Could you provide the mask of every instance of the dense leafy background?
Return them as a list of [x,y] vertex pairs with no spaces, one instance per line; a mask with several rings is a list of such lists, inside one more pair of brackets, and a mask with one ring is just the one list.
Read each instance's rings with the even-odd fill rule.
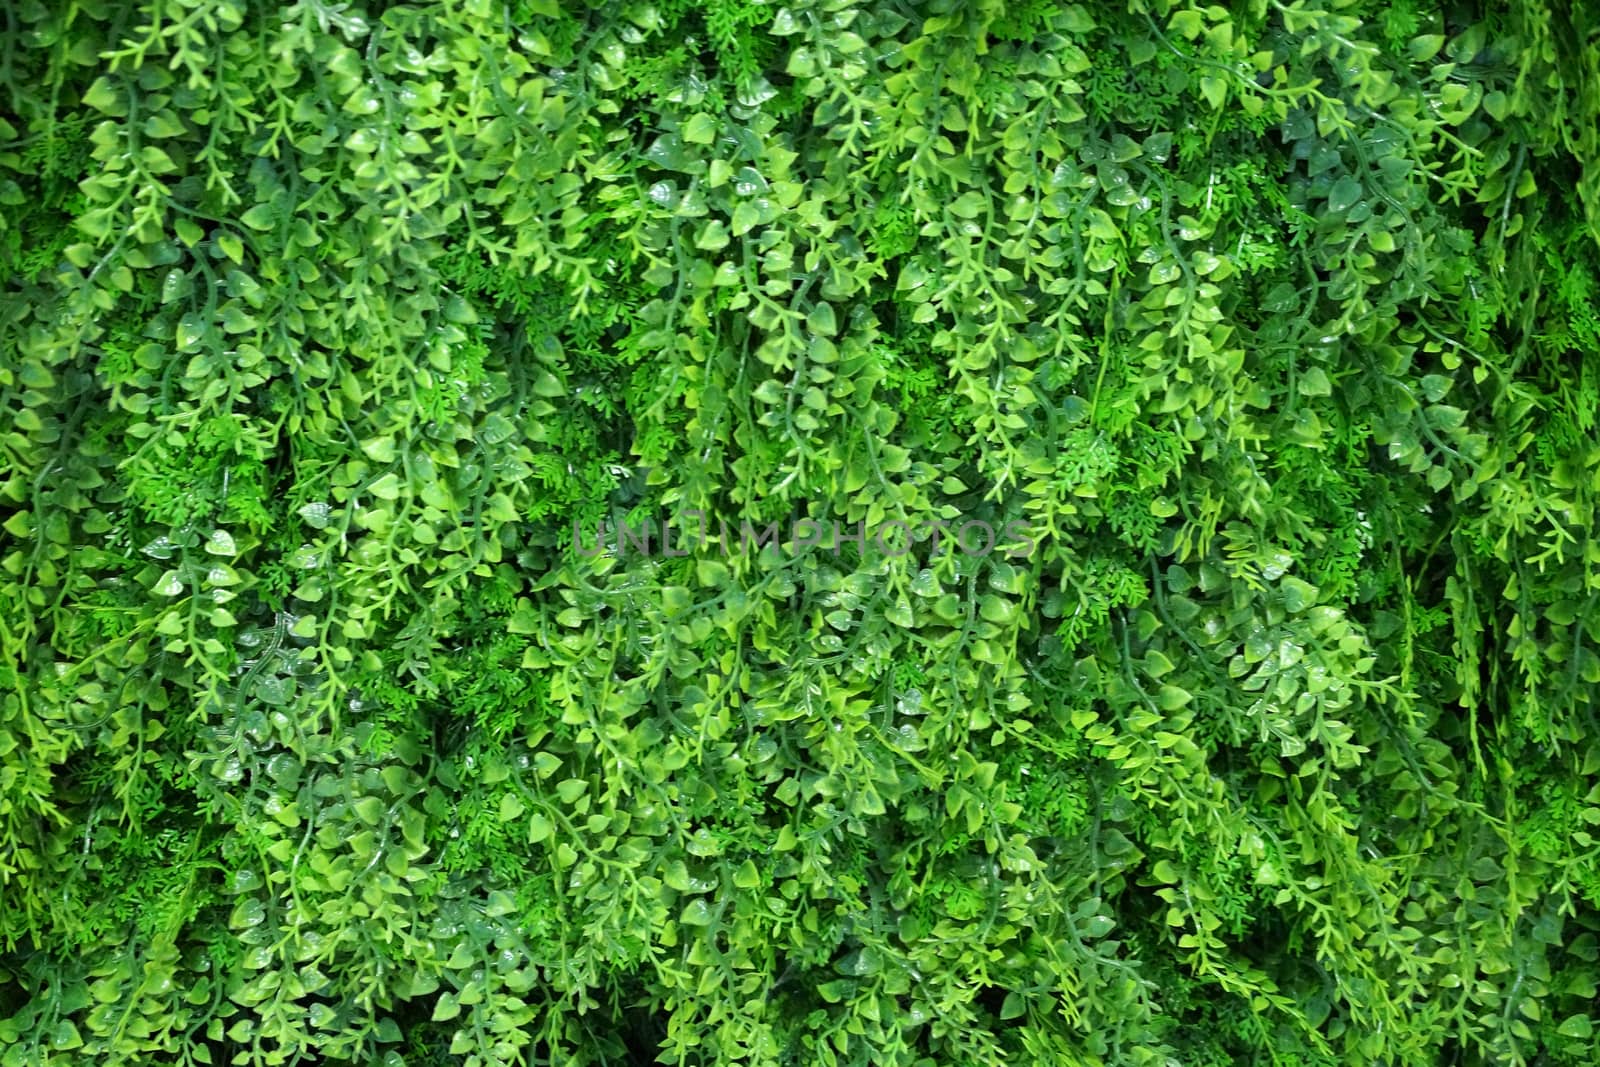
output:
[[[1600,487],[1600,19],[1559,0],[1240,0],[1228,5],[689,0],[246,4],[238,0],[15,0],[0,15],[0,1065],[43,1064],[1183,1064],[1591,1064],[1600,963],[1600,544],[1592,536]],[[585,558],[571,550],[572,522],[698,511],[737,521],[1026,520],[1040,541],[1031,557],[811,550]]]

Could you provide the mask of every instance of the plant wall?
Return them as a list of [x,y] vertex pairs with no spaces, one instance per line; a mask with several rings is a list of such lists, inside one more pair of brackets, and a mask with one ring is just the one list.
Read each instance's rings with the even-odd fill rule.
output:
[[[0,1065],[1123,1065],[1576,1065],[1593,1063],[1600,925],[1600,432],[1600,15],[1558,0],[1132,0],[1128,3],[677,0],[299,0],[15,0],[0,25]],[[1009,530],[987,551],[947,532]]]

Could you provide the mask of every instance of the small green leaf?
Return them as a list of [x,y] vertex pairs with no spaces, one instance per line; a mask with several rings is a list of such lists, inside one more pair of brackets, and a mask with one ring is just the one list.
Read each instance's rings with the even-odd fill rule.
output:
[[1416,37],[1410,43],[1407,50],[1409,59],[1416,63],[1424,63],[1433,59],[1444,45],[1446,38],[1439,34],[1430,34]]
[[353,805],[358,816],[369,825],[377,825],[383,818],[385,806],[380,798],[372,796],[358,798]]
[[122,114],[122,96],[115,88],[109,76],[103,75],[94,81],[81,97],[83,104],[98,111],[109,114]]
[[1184,706],[1192,699],[1192,695],[1186,690],[1176,686],[1168,685],[1163,685],[1157,692],[1155,699],[1158,706],[1164,711],[1174,711]]
[[546,370],[540,370],[535,377],[532,388],[537,395],[549,398],[558,398],[566,395],[567,391],[558,378],[552,373]]
[[826,302],[820,302],[812,309],[807,318],[807,326],[812,332],[830,337],[837,333],[837,323],[832,305]]
[[1308,397],[1330,396],[1332,392],[1332,384],[1326,372],[1321,367],[1310,367],[1300,377],[1297,384],[1297,391],[1300,395]]
[[729,570],[726,565],[718,561],[706,559],[696,561],[696,571],[697,579],[701,585],[714,588],[722,588],[729,580]]
[[205,551],[211,554],[225,556],[232,556],[237,554],[237,546],[232,536],[227,530],[217,529],[212,532],[205,545]]
[[1016,608],[1014,602],[1006,598],[994,595],[987,595],[981,598],[979,606],[979,613],[982,618],[990,622],[1000,625],[1008,625],[1016,619]]
[[56,1024],[53,1039],[53,1046],[58,1050],[69,1050],[83,1047],[83,1041],[79,1031],[73,1022],[69,1020],[63,1020]]
[[396,500],[399,496],[401,491],[401,483],[394,473],[390,472],[375,480],[369,487],[372,494],[381,500],[390,501]]
[[723,220],[714,218],[707,221],[696,238],[695,248],[706,251],[717,251],[728,246],[731,240],[726,224]]
[[1363,191],[1361,184],[1354,177],[1346,176],[1339,179],[1330,190],[1327,203],[1328,210],[1333,214],[1342,215],[1349,211],[1361,198]]
[[680,614],[688,609],[693,602],[693,598],[687,588],[679,586],[670,586],[662,588],[663,606],[666,614],[669,618]]
[[432,1016],[432,1022],[444,1022],[457,1018],[460,1014],[460,1004],[457,995],[452,993],[442,993],[437,1000]]
[[375,462],[385,464],[392,463],[396,457],[395,443],[392,435],[368,439],[362,443],[362,450]]
[[229,232],[224,231],[217,233],[216,240],[218,245],[225,255],[236,264],[242,265],[243,259],[243,243],[237,236]]
[[1298,613],[1306,610],[1317,603],[1319,592],[1316,586],[1290,575],[1281,579],[1280,588],[1284,595],[1284,605],[1291,613]]
[[712,143],[715,137],[717,125],[716,120],[708,114],[698,113],[691,117],[682,129],[682,138],[686,143],[707,145]]
[[257,204],[242,215],[240,221],[251,228],[260,231],[270,231],[277,225],[277,214],[269,204]]

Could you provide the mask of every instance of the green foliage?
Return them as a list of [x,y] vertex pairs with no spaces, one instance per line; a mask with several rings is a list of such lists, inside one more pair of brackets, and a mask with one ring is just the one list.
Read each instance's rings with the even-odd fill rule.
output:
[[[1600,975],[1600,258],[1600,23],[1587,3],[1306,0],[910,3],[485,0],[251,5],[229,0],[9,4],[0,36],[0,1065],[940,1064],[1589,1065]],[[787,543],[792,516],[845,527],[1020,522],[1035,544],[1025,555]],[[627,516],[692,529],[698,511],[711,538],[685,555],[585,549],[599,524]],[[776,523],[784,545],[743,548],[740,531]]]

